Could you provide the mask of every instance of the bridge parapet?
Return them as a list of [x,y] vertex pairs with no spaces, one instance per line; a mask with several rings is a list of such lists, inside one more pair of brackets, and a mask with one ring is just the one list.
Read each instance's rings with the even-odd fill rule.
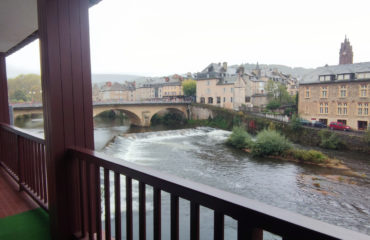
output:
[[[132,102],[112,101],[107,102],[93,102],[93,115],[94,117],[101,113],[105,111],[112,110],[120,110],[126,113],[126,114],[130,119],[133,125],[145,127],[149,127],[151,119],[153,115],[163,110],[173,110],[178,111],[183,113],[186,118],[189,118],[188,107],[191,103],[191,101],[148,101]],[[27,114],[42,114],[43,110],[41,103],[33,104],[26,103],[28,104],[13,104],[12,106],[14,119],[19,116]]]

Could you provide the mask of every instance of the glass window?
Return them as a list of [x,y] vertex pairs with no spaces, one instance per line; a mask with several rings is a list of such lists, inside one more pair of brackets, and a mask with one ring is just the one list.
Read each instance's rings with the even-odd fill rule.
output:
[[340,103],[338,103],[338,115],[342,115],[342,104]]
[[346,85],[342,85],[340,88],[340,97],[346,97],[347,89]]
[[325,109],[324,107],[325,113],[326,115],[328,112],[328,103],[325,103]]
[[328,87],[322,87],[321,90],[321,97],[323,98],[327,98],[328,96]]
[[308,98],[310,97],[310,90],[307,86],[306,88],[306,92],[305,97]]
[[359,103],[358,106],[358,115],[362,115],[362,103]]
[[360,97],[367,97],[367,85],[366,84],[362,84],[361,86],[360,84]]
[[343,115],[347,115],[347,103],[344,103],[343,106]]
[[368,113],[368,103],[365,103],[364,106],[364,112],[363,110],[364,115],[366,115],[367,117]]
[[320,114],[323,114],[324,112],[323,103],[320,103]]
[[217,97],[217,102],[218,104],[221,103],[221,97]]

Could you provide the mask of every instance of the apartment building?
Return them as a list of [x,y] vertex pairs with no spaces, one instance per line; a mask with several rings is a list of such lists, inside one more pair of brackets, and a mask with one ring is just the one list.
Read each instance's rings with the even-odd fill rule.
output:
[[302,79],[299,88],[299,104],[298,108],[300,116],[305,119],[320,121],[327,124],[333,121],[341,122],[357,130],[363,130],[368,128],[370,119],[369,111],[370,97],[370,62],[362,62],[364,63],[347,64],[343,64],[332,66],[321,67],[316,69]]

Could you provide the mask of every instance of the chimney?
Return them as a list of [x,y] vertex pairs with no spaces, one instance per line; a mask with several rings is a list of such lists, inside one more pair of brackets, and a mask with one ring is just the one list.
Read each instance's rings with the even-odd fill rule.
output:
[[112,86],[112,82],[108,82],[110,81],[106,82],[106,86],[111,87]]
[[227,69],[227,62],[223,62],[223,68],[225,71],[226,73]]

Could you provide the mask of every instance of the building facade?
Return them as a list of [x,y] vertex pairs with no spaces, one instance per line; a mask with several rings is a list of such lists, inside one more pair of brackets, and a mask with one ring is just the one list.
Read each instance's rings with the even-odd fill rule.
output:
[[227,62],[223,63],[212,63],[205,68],[202,72],[197,73],[197,97],[196,101],[199,103],[209,104],[231,109],[237,109],[241,106],[244,105],[248,107],[264,107],[268,102],[267,94],[265,90],[266,83],[271,80],[275,82],[279,82],[287,86],[291,85],[291,94],[294,95],[298,90],[297,86],[298,82],[296,79],[282,73],[275,69],[261,69],[257,63],[256,68],[249,72],[245,72],[244,66],[234,67],[227,67]]
[[370,97],[370,62],[350,64],[343,65],[327,66],[318,68],[304,78],[299,87],[299,107],[298,105],[299,114],[302,118],[313,121],[320,121],[326,124],[333,122],[341,122],[356,130],[364,130],[368,128],[370,119],[369,111]]

